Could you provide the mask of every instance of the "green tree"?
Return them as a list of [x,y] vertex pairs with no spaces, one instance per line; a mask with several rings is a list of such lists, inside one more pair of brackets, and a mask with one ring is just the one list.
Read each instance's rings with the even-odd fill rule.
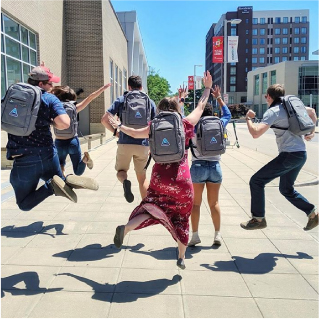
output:
[[148,94],[150,98],[154,101],[156,105],[160,102],[159,101],[170,94],[171,94],[169,82],[164,78],[159,75],[153,68],[150,68],[149,74],[147,78]]

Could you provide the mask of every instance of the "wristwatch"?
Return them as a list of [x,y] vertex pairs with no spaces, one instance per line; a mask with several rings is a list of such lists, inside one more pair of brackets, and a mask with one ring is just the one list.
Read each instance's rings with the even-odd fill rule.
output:
[[119,125],[118,123],[117,130],[118,131],[120,131],[122,124],[121,122]]
[[183,98],[181,98],[180,101],[180,103],[184,103],[185,99]]

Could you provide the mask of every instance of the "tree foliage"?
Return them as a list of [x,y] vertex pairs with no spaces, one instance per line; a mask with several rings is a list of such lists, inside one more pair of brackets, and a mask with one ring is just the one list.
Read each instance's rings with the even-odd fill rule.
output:
[[159,101],[170,94],[171,94],[170,89],[170,85],[168,81],[164,78],[159,75],[153,68],[150,68],[149,74],[147,78],[148,94],[150,98],[154,101],[156,105],[160,102]]

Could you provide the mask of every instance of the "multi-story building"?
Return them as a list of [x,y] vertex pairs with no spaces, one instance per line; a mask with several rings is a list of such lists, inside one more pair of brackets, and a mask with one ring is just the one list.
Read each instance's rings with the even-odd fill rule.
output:
[[[136,24],[132,26],[127,24],[124,31],[117,15],[110,1],[100,0],[66,0],[42,1],[40,6],[38,0],[1,0],[1,95],[3,96],[8,86],[16,82],[26,81],[29,73],[32,68],[44,61],[53,73],[61,77],[61,85],[68,85],[75,89],[82,88],[84,92],[80,95],[81,100],[104,84],[111,82],[113,85],[87,107],[79,113],[81,133],[85,135],[106,132],[100,121],[102,116],[113,101],[127,89],[127,78],[131,75],[128,71],[132,61],[146,61],[144,50],[138,50],[138,56],[132,54],[133,47],[128,47],[128,39],[125,35],[130,33],[130,27],[134,27],[135,40],[141,42],[141,36]],[[142,75],[145,90],[147,71],[144,71]],[[133,60],[127,59],[132,56]]]
[[[309,59],[309,10],[277,10],[253,11],[253,7],[238,7],[236,12],[227,12],[221,16],[218,22],[213,24],[206,36],[206,69],[213,73],[214,83],[222,87],[223,92],[227,92],[229,96],[229,104],[247,102],[247,73],[260,67],[263,67],[285,61],[303,61]],[[212,36],[230,36],[234,35],[239,37],[238,51],[238,63],[227,63],[226,78],[226,91],[223,87],[224,63],[212,63]],[[235,19],[241,19],[240,24],[234,24],[230,22]],[[227,33],[224,35],[224,25],[226,23]]]
[[276,83],[283,84],[287,95],[296,95],[302,100],[305,105],[313,107],[316,111],[318,116],[319,89],[318,85],[319,81],[319,61],[286,61],[280,63],[271,65],[264,67],[255,69],[254,71],[248,72],[248,88],[247,97],[252,109],[255,111],[258,118],[262,118],[263,114],[267,109],[267,104],[265,99],[265,95],[269,86]]

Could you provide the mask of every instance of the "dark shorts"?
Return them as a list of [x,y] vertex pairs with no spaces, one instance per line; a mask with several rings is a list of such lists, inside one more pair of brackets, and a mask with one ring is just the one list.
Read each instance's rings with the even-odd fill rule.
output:
[[194,183],[204,183],[208,182],[221,184],[222,180],[222,173],[219,161],[215,161],[195,160],[197,161],[193,161],[190,170],[192,181]]

